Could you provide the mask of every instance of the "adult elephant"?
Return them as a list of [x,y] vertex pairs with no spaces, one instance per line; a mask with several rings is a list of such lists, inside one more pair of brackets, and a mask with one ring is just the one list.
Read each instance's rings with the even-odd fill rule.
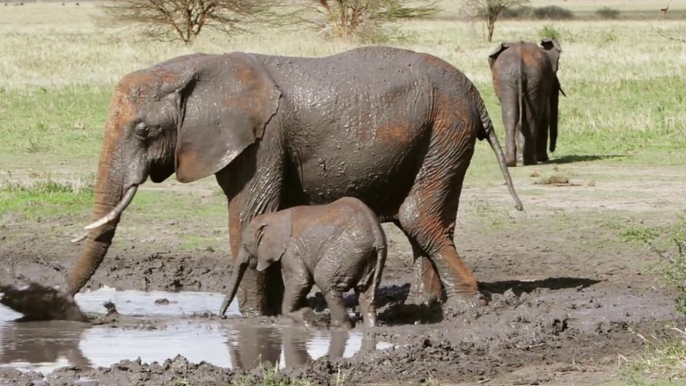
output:
[[540,46],[528,42],[502,43],[489,56],[488,60],[492,73],[494,88],[501,105],[502,117],[506,132],[506,162],[508,166],[516,166],[518,161],[526,165],[532,165],[549,160],[546,148],[550,134],[550,151],[555,152],[558,130],[558,115],[559,93],[563,93],[557,75],[559,57],[562,50],[560,44],[553,38],[546,38],[541,41]]
[[[360,198],[385,222],[395,222],[410,239],[418,262],[414,270],[424,272],[419,288],[447,298],[475,302],[478,282],[459,256],[452,240],[462,183],[473,153],[476,139],[488,139],[497,156],[511,194],[521,208],[492,125],[477,88],[457,69],[434,56],[389,47],[365,47],[322,58],[281,57],[236,52],[219,55],[195,54],[179,57],[124,76],[114,90],[96,182],[96,197],[86,246],[68,278],[68,291],[73,295],[84,286],[102,261],[113,238],[120,216],[146,178],[159,183],[174,173],[179,181],[186,183],[214,174],[228,199],[230,246],[234,259],[238,256],[242,228],[256,215],[298,205],[329,203],[345,195]],[[284,287],[276,265],[263,273],[247,270],[238,294],[240,311],[245,315],[279,314]]]

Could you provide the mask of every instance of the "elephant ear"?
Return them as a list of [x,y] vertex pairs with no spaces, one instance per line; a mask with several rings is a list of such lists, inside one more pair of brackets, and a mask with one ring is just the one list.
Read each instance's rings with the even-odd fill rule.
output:
[[257,234],[255,238],[257,246],[257,271],[262,272],[274,263],[280,260],[286,251],[291,239],[292,231],[292,218],[290,211],[271,218],[264,222],[257,227]]
[[558,69],[558,63],[560,55],[562,51],[561,46],[555,38],[546,38],[541,41],[540,45],[545,51],[549,58],[551,62],[554,74]]
[[504,51],[511,46],[511,43],[502,42],[496,49],[489,54],[488,63],[489,61],[489,66],[492,68],[499,55]]
[[243,53],[231,53],[218,56],[207,56],[203,64],[198,66],[193,74],[193,79],[183,92],[183,119],[179,125],[176,152],[175,167],[177,178],[180,182],[190,182],[213,174],[224,168],[246,148],[262,137],[266,126],[278,109],[281,92],[265,69],[251,55]]

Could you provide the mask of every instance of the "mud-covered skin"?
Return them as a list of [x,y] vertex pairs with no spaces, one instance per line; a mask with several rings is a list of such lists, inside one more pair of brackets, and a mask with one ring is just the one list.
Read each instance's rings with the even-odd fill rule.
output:
[[[94,220],[113,213],[126,193],[149,178],[158,183],[175,173],[180,182],[189,182],[214,174],[229,201],[229,230],[232,256],[238,258],[241,230],[256,215],[300,205],[323,204],[345,196],[360,198],[385,222],[396,222],[415,246],[416,288],[440,298],[472,302],[477,291],[477,280],[458,254],[452,239],[463,180],[473,153],[476,139],[488,139],[497,156],[510,191],[521,210],[488,114],[476,88],[458,69],[433,56],[389,47],[366,47],[323,58],[293,58],[233,53],[221,55],[186,55],[125,76],[116,87],[105,132],[96,185]],[[279,314],[284,292],[277,265],[262,274],[248,268],[238,294],[240,311],[246,315]],[[91,231],[81,256],[68,277],[69,293],[77,293],[96,271],[111,244],[120,212],[115,212],[114,220]]]
[[341,296],[352,288],[357,295],[365,326],[372,327],[376,325],[375,295],[378,288],[388,248],[384,232],[374,212],[357,198],[345,197],[328,204],[295,207],[257,216],[245,228],[242,235],[242,246],[228,286],[229,290],[219,313],[224,314],[235,295],[246,270],[254,260],[256,271],[262,272],[279,261],[285,288],[282,312],[296,320],[307,322],[308,312],[301,312],[307,296],[315,283],[322,292],[330,310],[333,325],[349,329],[353,326]]
[[548,134],[550,133],[550,151],[555,152],[558,129],[558,106],[561,89],[557,74],[559,56],[562,50],[558,42],[553,37],[541,41],[540,46],[527,42],[504,42],[490,54],[488,59],[491,70],[495,92],[501,103],[502,118],[506,129],[506,158],[508,166],[516,166],[518,162],[528,165],[534,165],[538,162],[544,162],[549,159],[547,154]]

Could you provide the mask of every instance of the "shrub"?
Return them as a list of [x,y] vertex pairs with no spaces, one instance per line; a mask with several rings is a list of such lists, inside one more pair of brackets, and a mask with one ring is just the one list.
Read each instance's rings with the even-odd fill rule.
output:
[[559,41],[560,39],[561,41],[561,34],[558,30],[553,27],[549,25],[545,25],[543,28],[538,31],[539,37],[542,38],[554,38]]
[[[394,31],[387,24],[405,19],[426,18],[435,15],[439,10],[436,0],[337,0],[333,1],[327,0],[299,0],[295,2],[303,11],[301,17],[302,22],[313,25],[318,28],[323,36],[333,38],[356,38],[366,42],[376,42],[381,41]],[[306,12],[313,9],[317,12]]]
[[596,13],[601,19],[608,20],[616,19],[620,16],[620,12],[619,10],[608,7],[604,7],[597,10],[596,9]]
[[533,16],[533,12],[534,8],[529,6],[523,6],[515,8],[507,8],[502,11],[501,17],[505,19],[531,19]]
[[568,20],[574,18],[574,14],[570,10],[557,6],[547,6],[543,7],[538,7],[533,10],[533,14],[534,18],[538,19],[561,20]]
[[485,22],[488,31],[487,42],[492,42],[496,22],[502,14],[502,12],[508,9],[522,6],[530,0],[462,0],[462,11],[467,17],[482,20]]
[[158,40],[167,41],[179,40],[187,44],[191,44],[203,30],[212,28],[229,34],[243,31],[242,26],[252,23],[268,21],[269,10],[275,5],[274,0],[218,0],[214,1],[192,0],[110,0],[104,2],[100,5],[103,11],[102,15],[96,15],[96,21],[105,26],[133,25],[143,30],[148,37]]

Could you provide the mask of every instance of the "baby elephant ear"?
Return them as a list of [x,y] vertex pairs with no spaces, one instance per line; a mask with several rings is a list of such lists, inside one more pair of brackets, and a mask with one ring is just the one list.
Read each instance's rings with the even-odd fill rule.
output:
[[217,56],[206,56],[203,62],[198,65],[193,76],[193,82],[184,92],[182,121],[179,126],[176,150],[176,169],[177,179],[181,182],[189,182],[206,177],[223,169],[248,147],[262,137],[266,126],[277,111],[281,93],[268,72],[253,56],[245,53],[231,53]]
[[274,263],[280,260],[286,251],[290,242],[292,234],[292,219],[290,211],[281,213],[277,213],[264,219],[264,223],[258,227],[262,233],[256,237],[257,249],[257,271],[262,272]]
[[488,58],[489,66],[492,67],[499,55],[511,45],[508,43],[502,42],[495,50],[490,53]]

